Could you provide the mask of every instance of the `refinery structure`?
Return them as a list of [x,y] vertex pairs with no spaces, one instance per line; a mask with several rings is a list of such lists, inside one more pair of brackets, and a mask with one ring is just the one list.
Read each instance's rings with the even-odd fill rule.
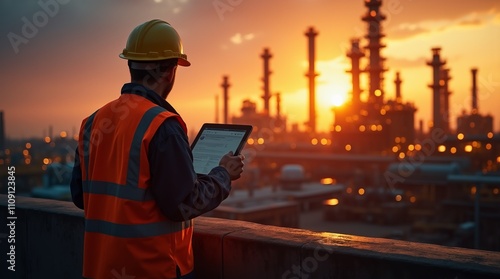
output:
[[[453,71],[442,56],[443,50],[438,47],[430,49],[427,64],[431,78],[426,93],[432,102],[432,120],[425,128],[423,122],[414,118],[419,106],[406,100],[401,86],[407,77],[401,71],[390,77],[385,76],[389,66],[383,54],[385,16],[381,10],[382,0],[364,0],[365,11],[360,18],[366,25],[365,37],[350,39],[350,46],[345,55],[350,62],[350,67],[344,70],[351,75],[350,99],[343,105],[334,109],[329,132],[318,132],[316,101],[316,39],[320,32],[313,27],[305,28],[304,35],[307,46],[308,69],[304,74],[308,90],[306,105],[309,113],[304,130],[289,122],[281,107],[285,95],[272,91],[272,48],[265,47],[259,56],[262,60],[262,92],[243,100],[239,115],[229,115],[228,103],[231,96],[231,76],[224,75],[221,82],[222,98],[216,97],[215,114],[216,122],[253,125],[253,131],[243,152],[246,156],[245,169],[241,179],[235,181],[232,193],[210,216],[256,222],[264,224],[311,229],[326,230],[328,224],[354,220],[385,225],[404,224],[409,228],[404,233],[393,237],[409,240],[500,251],[500,240],[496,236],[500,235],[500,134],[493,130],[493,117],[479,111],[477,76],[479,69],[471,66],[470,111],[464,111],[455,119],[450,119],[450,83]],[[7,149],[3,129],[4,114],[0,111],[0,165],[21,163],[24,167],[16,168],[18,185],[31,185],[25,189],[36,195],[56,194],[68,199],[70,193],[59,186],[65,186],[70,168],[63,158],[76,144],[76,139],[62,135],[58,138],[49,133],[40,143],[24,143],[18,150]],[[323,219],[312,227],[304,225],[300,216],[312,211],[320,211]],[[42,168],[29,168],[30,161],[44,161]],[[51,173],[68,174],[52,184]],[[262,104],[262,111],[259,107],[251,98],[257,98]],[[394,92],[394,99],[387,99],[388,90]],[[360,83],[364,74],[367,84]],[[35,153],[35,147],[45,151]],[[60,165],[68,170],[55,169]]]
[[[350,99],[343,106],[333,108],[334,116],[327,142],[332,152],[338,153],[386,155],[394,153],[404,158],[407,152],[413,150],[417,142],[426,136],[423,122],[416,123],[415,114],[418,108],[414,103],[405,101],[401,87],[403,73],[397,72],[393,79],[393,84],[395,99],[387,99],[384,73],[388,70],[383,56],[381,52],[384,47],[383,39],[385,35],[383,31],[383,21],[387,18],[381,11],[382,0],[367,0],[363,2],[368,10],[361,18],[368,26],[363,40],[359,38],[351,39],[350,48],[346,54],[350,61],[351,68],[346,70],[351,76],[351,86]],[[250,143],[257,143],[259,138],[265,139],[272,138],[271,145],[282,140],[286,142],[295,141],[311,141],[318,137],[318,142],[323,135],[317,132],[315,98],[316,83],[315,79],[318,75],[315,70],[315,39],[319,32],[310,26],[304,34],[307,38],[308,52],[308,70],[305,75],[307,79],[309,95],[308,100],[308,119],[305,124],[307,130],[299,132],[297,126],[287,127],[286,116],[281,114],[281,94],[270,92],[271,72],[270,60],[273,56],[269,48],[265,48],[260,56],[263,60],[262,89],[263,110],[259,113],[256,102],[249,99],[243,100],[240,115],[229,117],[227,107],[229,91],[228,76],[224,76],[221,86],[223,89],[224,123],[248,123],[254,126],[254,138]],[[492,136],[493,130],[493,118],[489,115],[479,114],[477,98],[477,68],[472,68],[471,89],[471,109],[469,113],[464,111],[456,120],[456,131],[451,131],[450,106],[450,97],[452,93],[449,89],[449,83],[451,79],[450,69],[446,67],[446,61],[441,58],[441,49],[437,47],[430,50],[432,55],[427,64],[432,75],[428,92],[421,92],[430,95],[432,102],[432,121],[428,125],[429,134],[434,130],[438,130],[449,136],[460,134]],[[276,115],[270,115],[270,100],[274,96],[276,105]],[[364,89],[360,83],[361,75],[367,75],[368,83]]]
[[[263,111],[257,111],[257,103],[249,99],[243,100],[240,115],[231,117],[227,116],[228,76],[224,77],[222,85],[224,96],[224,118],[230,123],[252,124],[255,130],[246,147],[254,171],[249,171],[236,186],[250,192],[235,194],[214,213],[218,217],[238,219],[283,226],[298,226],[293,209],[288,210],[290,200],[297,202],[301,211],[322,206],[325,221],[354,220],[392,224],[404,220],[411,223],[412,236],[405,235],[406,239],[452,245],[500,249],[500,243],[487,235],[499,235],[500,206],[500,134],[493,132],[493,116],[481,114],[478,108],[477,68],[471,68],[471,107],[469,112],[465,111],[455,120],[450,118],[450,99],[452,95],[449,84],[452,77],[439,47],[432,48],[427,62],[432,78],[426,91],[432,103],[432,120],[425,128],[422,120],[416,123],[415,116],[418,106],[405,100],[402,88],[404,73],[398,72],[391,78],[395,99],[387,99],[386,89],[391,86],[383,82],[390,78],[384,75],[389,68],[382,53],[384,33],[383,23],[386,18],[381,10],[382,0],[364,0],[366,11],[361,18],[367,25],[365,38],[350,39],[350,48],[345,55],[352,66],[345,71],[350,74],[352,86],[349,99],[345,105],[333,108],[334,115],[329,133],[318,133],[316,123],[315,90],[317,73],[315,69],[315,39],[319,33],[314,27],[308,27],[304,33],[307,40],[308,69],[305,75],[308,87],[308,117],[303,132],[295,125],[287,126],[287,117],[280,113],[281,95],[270,90],[272,52],[266,47],[260,57],[263,61],[262,90]],[[244,205],[248,198],[265,208],[266,200],[273,213],[264,214]],[[320,181],[325,184],[333,184],[329,192],[310,184],[306,186],[305,181]],[[269,114],[270,98],[276,98],[276,115]],[[367,85],[361,85],[361,75],[367,75]],[[452,121],[456,121],[456,130],[452,130]],[[265,188],[269,184],[274,185],[271,190]],[[289,177],[298,177],[295,182]]]

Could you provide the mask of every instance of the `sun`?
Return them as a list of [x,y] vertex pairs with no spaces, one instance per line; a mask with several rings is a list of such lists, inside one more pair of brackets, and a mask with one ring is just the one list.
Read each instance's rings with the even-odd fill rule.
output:
[[320,107],[330,109],[334,107],[339,107],[345,104],[348,100],[348,84],[344,83],[339,83],[338,79],[333,79],[322,84],[318,86],[318,90],[316,103]]
[[331,102],[334,107],[339,107],[343,105],[347,102],[347,96],[348,95],[339,93],[337,94],[333,93],[333,94],[331,97]]
[[350,90],[350,78],[345,71],[349,67],[343,59],[341,57],[327,61],[320,61],[318,64],[318,69],[320,73],[317,84],[317,98],[316,102],[318,106],[326,109],[330,109],[333,107],[338,107],[344,105],[348,100],[348,93]]

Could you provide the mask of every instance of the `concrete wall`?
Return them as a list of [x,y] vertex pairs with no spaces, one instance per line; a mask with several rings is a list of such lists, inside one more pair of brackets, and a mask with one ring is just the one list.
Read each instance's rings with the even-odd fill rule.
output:
[[[353,236],[328,233],[316,233],[304,230],[267,226],[247,222],[201,217],[195,221],[194,249],[198,278],[223,278],[227,279],[264,278],[340,278],[345,279],[398,278],[448,278],[453,279],[500,278],[500,253],[415,243],[401,241]],[[10,233],[3,224],[0,231],[2,260],[0,274],[0,278],[80,278],[81,271],[83,231],[83,213],[71,203],[38,199],[17,197],[15,214],[17,217],[15,231],[16,241],[16,273],[7,270],[6,255],[8,251],[6,238]],[[7,223],[7,197],[0,194],[0,218]]]

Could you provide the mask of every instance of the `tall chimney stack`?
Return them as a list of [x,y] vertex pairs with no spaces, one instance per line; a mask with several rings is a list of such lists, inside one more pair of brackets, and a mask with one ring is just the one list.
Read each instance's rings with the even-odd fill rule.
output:
[[381,39],[386,35],[382,31],[381,22],[386,19],[386,16],[381,13],[380,8],[382,4],[382,0],[365,0],[365,5],[368,9],[367,13],[361,19],[367,23],[368,23],[368,33],[365,37],[369,41],[366,47],[369,52],[369,63],[365,70],[369,73],[369,102],[370,102],[382,105],[384,96],[383,83],[383,73],[388,70],[384,68],[383,61],[386,59],[381,56],[381,49],[385,47],[385,45],[381,43]]
[[442,104],[442,110],[441,115],[442,113],[443,124],[445,131],[449,133],[450,131],[449,109],[449,96],[451,95],[451,91],[449,91],[449,80],[451,80],[451,76],[449,74],[450,69],[444,68],[443,68],[441,73],[442,77],[442,92],[441,96]]
[[306,77],[308,77],[309,85],[309,119],[308,124],[309,132],[314,133],[316,132],[316,119],[315,96],[315,77],[319,75],[315,71],[315,37],[319,34],[311,26],[304,35],[308,38],[308,54],[309,68],[307,74],[306,72]]
[[219,123],[219,97],[216,93],[215,98],[215,123]]
[[261,96],[264,101],[264,114],[269,115],[270,108],[269,105],[269,101],[271,97],[270,90],[270,76],[272,73],[269,68],[269,61],[271,57],[272,59],[272,54],[270,53],[268,48],[264,48],[264,52],[261,56],[261,58],[263,58],[264,63],[263,84],[264,82],[263,89],[264,93],[263,96]]
[[356,39],[351,39],[351,50],[347,52],[346,56],[351,59],[351,70],[347,70],[346,72],[351,73],[352,79],[352,104],[354,108],[359,108],[360,100],[360,96],[362,92],[360,88],[360,75],[362,71],[360,67],[360,58],[365,56],[361,50],[359,44],[359,39],[355,38]]
[[278,91],[278,93],[276,93],[276,116],[278,120],[281,116],[281,95]]
[[475,114],[479,112],[478,110],[477,97],[477,74],[478,70],[477,68],[473,68],[471,69],[472,77],[472,113]]
[[230,86],[229,82],[228,81],[228,76],[223,76],[223,82],[221,85],[221,86],[223,89],[223,118],[224,124],[228,124],[228,107],[229,95],[228,90]]
[[440,56],[440,52],[441,48],[432,48],[433,56],[432,60],[426,63],[433,68],[433,84],[428,86],[433,89],[433,122],[432,129],[443,129],[441,111],[442,113],[441,95],[441,91],[443,86],[440,84],[441,76],[442,66],[446,64],[446,61],[441,60]]
[[400,73],[398,72],[396,72],[396,77],[394,81],[395,85],[396,93],[396,102],[398,103],[402,103],[401,85],[402,81],[400,78]]

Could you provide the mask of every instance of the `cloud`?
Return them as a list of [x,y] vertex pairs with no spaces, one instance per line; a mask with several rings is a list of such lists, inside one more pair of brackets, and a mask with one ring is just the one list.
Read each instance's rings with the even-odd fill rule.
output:
[[255,37],[256,36],[252,33],[250,33],[243,35],[241,33],[237,33],[231,37],[230,40],[233,44],[238,45],[244,43],[242,42],[253,40]]
[[154,4],[155,3],[159,4],[166,3],[173,14],[178,14],[183,10],[183,6],[187,4],[188,4],[189,0],[154,0]]
[[403,39],[415,36],[419,34],[425,33],[429,32],[429,30],[422,27],[417,24],[400,24],[400,25],[390,31],[390,35],[391,39]]
[[458,27],[477,28],[489,23],[494,23],[498,16],[498,12],[494,10],[479,12],[472,12],[452,19],[432,20],[428,20],[411,23],[402,23],[388,30],[389,36],[394,39],[404,39],[417,36],[423,34],[434,33],[432,32],[440,31],[439,32]]
[[481,20],[477,19],[473,19],[469,20],[465,20],[459,23],[460,25],[465,26],[470,26],[481,25],[483,22]]
[[399,58],[388,56],[387,58],[388,62],[385,64],[395,69],[408,68],[418,67],[425,66],[426,64],[427,59],[423,57],[419,57],[412,59],[403,58]]

